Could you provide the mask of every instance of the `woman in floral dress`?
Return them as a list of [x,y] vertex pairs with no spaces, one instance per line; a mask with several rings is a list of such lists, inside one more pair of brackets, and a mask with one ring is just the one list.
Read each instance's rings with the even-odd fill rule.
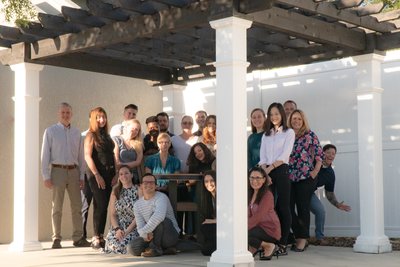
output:
[[118,184],[113,189],[110,200],[110,211],[111,227],[106,239],[104,253],[127,254],[127,245],[136,237],[138,237],[136,222],[133,208],[134,204],[139,197],[139,190],[137,186],[132,183],[132,179],[133,175],[128,165],[122,165],[119,170],[119,177]]

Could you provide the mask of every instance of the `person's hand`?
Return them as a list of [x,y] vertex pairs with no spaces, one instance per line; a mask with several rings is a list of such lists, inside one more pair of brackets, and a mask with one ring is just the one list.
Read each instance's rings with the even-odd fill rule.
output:
[[118,181],[118,175],[116,174],[113,178],[111,182],[111,185],[114,186]]
[[273,184],[272,179],[268,174],[267,179],[267,185],[269,186]]
[[99,189],[105,189],[106,187],[105,182],[103,178],[100,174],[96,174],[95,177],[96,181],[98,185]]
[[337,204],[337,208],[344,211],[348,212],[351,211],[351,207],[345,204],[343,203],[345,202],[341,202]]
[[49,189],[52,189],[53,185],[52,180],[50,179],[46,179],[48,180],[44,180],[44,186]]
[[150,242],[153,238],[153,233],[148,233],[146,238],[144,238],[145,243],[146,242]]
[[115,234],[116,238],[120,241],[122,241],[124,239],[125,235],[125,231],[121,229],[118,229]]
[[315,179],[317,176],[318,175],[318,171],[315,169],[309,173],[311,174],[310,175],[312,179]]
[[84,188],[84,180],[80,180],[79,183],[80,189],[83,190]]

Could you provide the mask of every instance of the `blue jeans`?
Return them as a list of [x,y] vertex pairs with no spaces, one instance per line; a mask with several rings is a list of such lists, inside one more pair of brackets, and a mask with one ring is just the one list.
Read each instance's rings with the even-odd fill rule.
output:
[[325,209],[319,198],[317,197],[315,193],[313,193],[311,199],[310,206],[310,210],[315,216],[315,235],[317,240],[319,240],[323,239],[324,235],[325,214]]

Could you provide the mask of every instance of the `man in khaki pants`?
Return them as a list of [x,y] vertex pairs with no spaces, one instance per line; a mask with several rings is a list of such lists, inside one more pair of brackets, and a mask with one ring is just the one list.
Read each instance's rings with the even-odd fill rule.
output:
[[71,204],[71,210],[73,230],[72,238],[74,247],[87,247],[91,245],[83,236],[81,211],[82,205],[80,189],[83,185],[84,174],[83,161],[83,153],[81,143],[81,135],[79,130],[71,126],[72,110],[71,106],[67,103],[61,103],[58,110],[58,116],[59,122],[47,128],[44,132],[41,157],[42,163],[42,174],[45,187],[52,189],[52,216],[53,242],[52,249],[62,248],[61,243],[61,230],[62,212],[65,190],[67,190]]

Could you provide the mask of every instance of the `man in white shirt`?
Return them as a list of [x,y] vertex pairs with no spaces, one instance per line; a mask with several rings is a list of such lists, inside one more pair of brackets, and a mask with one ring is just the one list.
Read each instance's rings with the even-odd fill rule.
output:
[[143,195],[134,205],[134,211],[139,237],[133,240],[130,245],[130,253],[136,256],[152,257],[170,254],[176,254],[176,249],[175,247],[178,241],[180,229],[175,218],[173,209],[167,196],[163,193],[156,191],[156,180],[155,176],[149,173],[143,175],[141,187],[143,191]]
[[65,190],[67,190],[71,204],[71,212],[73,231],[72,238],[74,247],[87,247],[91,244],[83,237],[81,212],[82,206],[80,189],[83,185],[84,174],[83,161],[83,152],[81,142],[81,136],[80,132],[77,128],[71,127],[72,109],[68,103],[61,103],[58,110],[58,116],[59,122],[47,128],[44,132],[41,157],[42,165],[42,174],[45,187],[52,189],[52,225],[53,233],[52,237],[53,241],[52,249],[62,248],[61,243],[61,230],[62,212]]
[[136,119],[137,113],[138,113],[138,109],[137,105],[133,104],[128,104],[130,105],[125,106],[123,116],[124,120],[122,123],[114,125],[111,129],[110,132],[110,137],[119,136],[123,133],[123,129],[124,127],[126,122],[132,119]]

